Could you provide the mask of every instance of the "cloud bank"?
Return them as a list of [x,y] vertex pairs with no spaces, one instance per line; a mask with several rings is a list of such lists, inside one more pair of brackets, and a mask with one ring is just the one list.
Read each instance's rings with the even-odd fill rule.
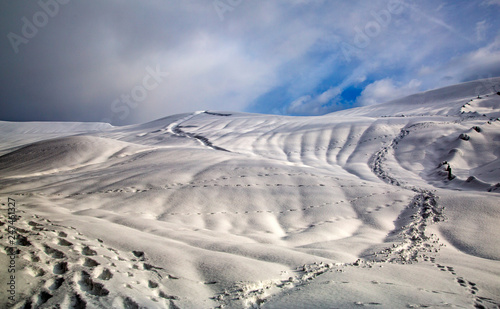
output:
[[[337,1],[280,0],[272,1],[223,0],[211,1],[196,0],[169,2],[157,0],[145,2],[112,0],[100,3],[66,0],[2,1],[0,5],[1,60],[0,81],[2,120],[39,120],[108,121],[114,124],[124,124],[148,121],[171,114],[208,109],[296,115],[316,115],[356,106],[379,103],[414,92],[470,80],[500,75],[500,61],[498,1],[415,1],[411,0]],[[151,69],[161,73],[159,78],[151,80]]]

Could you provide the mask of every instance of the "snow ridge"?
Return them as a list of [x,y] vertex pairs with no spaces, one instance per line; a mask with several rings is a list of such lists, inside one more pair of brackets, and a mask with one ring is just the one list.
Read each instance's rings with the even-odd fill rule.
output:
[[[122,127],[64,133],[64,124],[57,124],[57,131],[33,124],[1,123],[0,202],[15,199],[18,207],[16,252],[18,256],[18,302],[13,308],[225,308],[367,307],[408,308],[439,307],[498,308],[500,303],[498,280],[500,273],[498,194],[500,155],[500,95],[488,93],[470,99],[478,83],[470,83],[407,98],[388,104],[316,117],[292,117],[204,111],[166,117],[145,124]],[[1,238],[0,263],[9,260],[6,238]],[[7,211],[0,213],[0,227],[8,233]],[[0,307],[7,295],[3,288],[0,292]],[[450,165],[454,178],[442,170]],[[0,270],[0,282],[8,275]],[[68,128],[86,128],[73,123]]]
[[211,143],[207,138],[201,135],[192,133],[186,132],[182,130],[182,124],[192,119],[197,115],[204,113],[212,115],[223,115],[219,114],[210,113],[206,111],[199,111],[170,124],[167,128],[167,131],[172,134],[181,137],[191,138],[197,140],[200,144],[213,149],[221,151],[229,152],[229,151],[221,147],[216,146]]

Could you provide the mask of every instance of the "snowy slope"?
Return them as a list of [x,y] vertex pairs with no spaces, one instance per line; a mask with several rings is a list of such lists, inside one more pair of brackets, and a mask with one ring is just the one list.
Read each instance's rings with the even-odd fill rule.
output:
[[82,134],[104,130],[106,130],[113,127],[111,125],[104,123],[95,123],[49,122],[24,122],[18,123],[14,122],[0,121],[0,131],[2,134],[0,137],[0,154],[4,154],[14,150],[21,146],[47,139],[71,135]]
[[[396,116],[409,115],[420,116],[424,115],[433,116],[439,115],[448,116],[456,116],[462,112],[463,105],[482,95],[484,100],[486,95],[493,94],[500,91],[499,84],[500,78],[492,78],[474,81],[419,93],[378,105],[364,107],[341,111],[336,113],[337,116],[344,115],[373,116],[381,117],[386,116]],[[480,111],[477,107],[472,111],[467,112]]]
[[[384,104],[335,113],[319,117],[291,117],[210,111],[170,116],[149,123],[124,127],[89,124],[0,123],[2,134],[0,164],[0,199],[6,206],[8,197],[15,199],[20,219],[14,224],[20,234],[15,247],[21,251],[17,261],[16,309],[25,306],[52,308],[56,303],[65,308],[330,308],[371,307],[375,308],[430,307],[497,308],[500,303],[500,239],[498,202],[500,191],[500,96],[487,87],[484,80],[426,92]],[[4,288],[0,292],[1,302],[9,302]],[[9,256],[2,251],[0,261],[7,264]],[[9,226],[3,211],[2,229]],[[500,85],[500,79],[491,79],[488,84]],[[0,280],[7,280],[7,272],[1,271]]]

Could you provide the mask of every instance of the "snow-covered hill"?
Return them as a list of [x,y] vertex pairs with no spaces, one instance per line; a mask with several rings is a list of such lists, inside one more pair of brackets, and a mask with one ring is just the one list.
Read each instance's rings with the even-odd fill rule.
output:
[[[15,201],[19,221],[8,223],[5,210],[0,223],[5,231],[13,224],[19,235],[14,245],[20,251],[16,259],[16,308],[52,308],[58,303],[64,308],[346,308],[363,306],[374,308],[434,307],[497,308],[500,303],[500,229],[500,160],[500,97],[492,85],[500,86],[500,78],[467,83],[418,94],[384,104],[343,111],[319,117],[294,117],[206,111],[167,117],[145,124],[117,128],[104,124],[58,124],[0,122],[0,199],[6,209],[9,197]],[[2,266],[10,262],[7,248],[0,255]],[[9,291],[0,289],[1,302],[8,304]],[[1,282],[9,282],[7,267],[0,272]],[[4,235],[1,245],[8,247],[8,238]]]

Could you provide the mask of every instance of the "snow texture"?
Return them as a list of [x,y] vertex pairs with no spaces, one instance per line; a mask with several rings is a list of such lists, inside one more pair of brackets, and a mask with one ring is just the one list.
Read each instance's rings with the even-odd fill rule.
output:
[[[166,117],[146,124],[118,127],[96,123],[24,123],[0,122],[0,226],[2,233],[1,265],[9,264],[7,200],[16,200],[16,299],[10,303],[7,288],[0,289],[0,306],[16,308],[420,308],[425,307],[500,308],[500,210],[500,96],[487,85],[500,86],[500,78],[461,84],[418,94],[384,104],[343,111],[319,117],[291,117],[212,111],[205,111]],[[5,265],[0,272],[3,287],[10,276]]]

